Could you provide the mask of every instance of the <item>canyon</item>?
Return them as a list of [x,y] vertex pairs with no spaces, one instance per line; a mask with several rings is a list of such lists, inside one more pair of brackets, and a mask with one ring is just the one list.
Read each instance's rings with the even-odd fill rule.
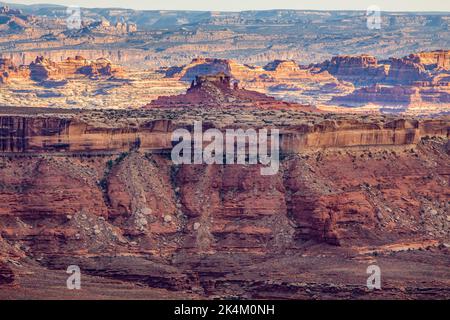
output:
[[[449,114],[450,74],[448,67],[449,52],[444,50],[429,52],[422,52],[399,58],[378,61],[375,57],[366,55],[338,56],[318,64],[303,66],[292,60],[274,60],[263,66],[243,64],[233,60],[213,58],[195,58],[189,64],[154,70],[138,70],[122,67],[104,58],[90,60],[80,56],[69,57],[59,63],[45,57],[36,57],[34,61],[28,65],[17,65],[9,58],[0,59],[0,93],[0,101],[3,105],[16,106],[28,105],[38,107],[89,108],[139,108],[146,105],[151,101],[157,104],[163,104],[169,100],[176,103],[170,96],[183,93],[195,81],[196,77],[211,76],[221,73],[230,78],[230,83],[253,94],[248,100],[268,99],[255,96],[257,92],[276,99],[282,105],[283,101],[313,106],[324,111],[341,112],[361,112],[408,113],[414,115]],[[195,101],[223,103],[212,91],[209,98],[201,97]]]

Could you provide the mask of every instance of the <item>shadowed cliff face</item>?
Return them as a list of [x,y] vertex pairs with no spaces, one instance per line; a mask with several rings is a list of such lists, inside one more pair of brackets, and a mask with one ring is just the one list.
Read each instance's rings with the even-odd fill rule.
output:
[[[42,232],[51,238],[46,222],[58,229],[61,235],[72,241],[76,228],[67,233],[64,226],[86,216],[98,218],[103,217],[103,224],[116,230],[118,235],[136,239],[142,243],[166,240],[174,247],[219,251],[229,247],[270,251],[279,246],[293,245],[299,240],[313,240],[335,244],[358,242],[385,241],[390,233],[395,238],[406,232],[421,233],[421,216],[432,199],[439,208],[445,209],[446,179],[448,168],[448,154],[442,142],[425,140],[416,146],[322,151],[287,156],[282,163],[282,169],[277,176],[259,176],[259,166],[225,165],[189,165],[175,166],[162,156],[144,154],[137,152],[119,156],[64,157],[58,156],[39,156],[31,158],[2,158],[2,199],[0,207],[1,217],[9,221],[21,219],[26,223],[43,227]],[[34,233],[40,230],[29,230],[18,225],[16,230]],[[15,232],[3,229],[4,235]],[[40,245],[31,238],[31,244]]]
[[[69,233],[59,225],[78,220],[79,216],[103,217],[102,223],[116,232],[116,240],[123,236],[136,241],[145,249],[156,253],[153,243],[165,244],[164,255],[181,248],[213,252],[229,248],[268,252],[280,246],[294,246],[298,241],[311,240],[333,244],[386,239],[386,229],[395,236],[404,232],[420,232],[420,216],[427,204],[427,192],[432,192],[431,199],[441,206],[444,202],[448,166],[448,124],[447,120],[412,120],[394,119],[381,122],[365,122],[356,119],[324,120],[315,124],[305,124],[282,129],[280,145],[282,160],[280,172],[274,176],[259,176],[259,165],[174,165],[168,157],[161,154],[171,149],[170,132],[181,125],[170,121],[149,121],[138,127],[98,127],[75,119],[52,117],[2,116],[1,121],[2,171],[0,212],[9,222],[19,218],[46,228],[46,221],[57,229],[61,236],[71,238],[77,233],[76,228]],[[56,242],[50,250],[63,250]],[[47,230],[44,237],[51,240],[52,234]],[[5,229],[3,233],[14,234],[13,230]]]
[[[206,12],[172,11],[168,19],[166,12],[150,11],[131,11],[123,9],[103,10],[83,8],[88,16],[96,22],[80,30],[68,31],[65,25],[66,14],[64,10],[57,12],[50,8],[32,6],[25,9],[24,14],[14,18],[15,21],[28,20],[24,25],[9,29],[7,22],[3,21],[1,33],[4,40],[1,48],[5,55],[22,64],[32,62],[37,55],[46,55],[59,62],[69,56],[81,55],[93,59],[101,55],[122,64],[151,67],[180,65],[205,52],[214,52],[218,58],[238,59],[246,63],[264,64],[275,59],[295,59],[307,64],[327,59],[336,52],[336,39],[340,39],[339,50],[342,54],[353,54],[363,52],[385,58],[394,55],[406,55],[414,50],[418,51],[449,47],[448,33],[448,13],[408,13],[382,12],[382,29],[385,33],[375,33],[367,27],[366,11],[326,11],[280,10],[233,12]],[[124,24],[116,25],[120,21],[119,17],[125,17],[128,27],[123,30]],[[23,32],[26,27],[33,32]],[[375,36],[377,41],[367,41]],[[133,27],[135,23],[138,31]],[[12,18],[7,16],[6,21]]]

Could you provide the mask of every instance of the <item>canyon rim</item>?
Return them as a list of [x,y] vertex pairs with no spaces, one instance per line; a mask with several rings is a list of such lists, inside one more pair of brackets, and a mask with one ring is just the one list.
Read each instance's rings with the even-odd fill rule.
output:
[[397,12],[369,10],[256,10],[242,11],[138,10],[118,8],[72,8],[56,5],[0,4],[0,300],[35,299],[274,300],[340,300],[411,299],[448,300],[450,296],[450,10],[438,12]]

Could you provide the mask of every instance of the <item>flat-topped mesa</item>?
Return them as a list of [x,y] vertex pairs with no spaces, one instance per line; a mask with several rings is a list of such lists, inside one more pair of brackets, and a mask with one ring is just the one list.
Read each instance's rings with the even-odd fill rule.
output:
[[335,80],[331,75],[326,72],[313,72],[308,67],[303,68],[298,65],[294,60],[274,60],[263,67],[244,64],[240,64],[232,60],[226,59],[202,58],[195,58],[187,65],[182,67],[172,68],[166,73],[167,77],[175,78],[185,81],[193,81],[197,75],[209,75],[222,72],[241,82],[251,83],[255,88],[259,84],[263,85],[268,82],[277,82],[289,80],[295,81],[300,79],[313,80]]
[[74,58],[67,58],[66,60],[59,62],[55,62],[41,56],[39,56],[29,65],[31,80],[40,81],[57,78],[71,78],[78,74],[91,77],[106,76],[119,76],[123,74],[123,69],[114,65],[108,59],[102,58],[94,60],[88,60],[81,56],[77,56]]
[[[450,73],[447,68],[449,64],[449,51],[439,50],[440,51],[423,52],[399,58],[392,58],[378,63],[375,58],[369,56],[351,57],[336,57],[332,59],[333,63],[324,63],[328,71],[336,76],[365,86],[345,95],[336,96],[329,102],[332,104],[337,103],[348,106],[381,105],[392,106],[444,108],[448,106],[450,93]],[[363,84],[359,80],[364,78],[364,70],[370,70],[384,69],[384,75],[379,77],[375,75],[371,78],[371,72],[365,72],[368,82]]]
[[423,82],[427,81],[432,82],[434,77],[440,73],[450,69],[450,55],[449,51],[441,50],[436,51],[415,53],[402,58],[390,58],[389,60],[379,61],[374,56],[368,55],[344,55],[336,56],[331,59],[317,65],[321,70],[326,71],[335,76],[339,79],[352,82],[356,84],[364,84],[369,85],[378,83],[395,84],[413,84],[417,82]]
[[83,74],[89,76],[119,76],[123,75],[124,71],[121,67],[115,65],[109,60],[105,58],[100,58],[93,61],[89,61],[88,64],[81,67],[77,70],[78,73]]
[[349,55],[334,56],[331,60],[328,60],[323,63],[318,65],[323,71],[326,71],[340,79],[357,83],[364,82],[375,82],[384,80],[387,74],[388,67],[384,65],[380,65],[375,57],[370,55],[357,55],[353,56]]
[[346,55],[344,56],[336,56],[332,58],[328,65],[328,69],[330,73],[334,74],[347,75],[354,75],[363,70],[374,68],[378,67],[377,59],[373,56],[368,55],[364,55],[354,56]]
[[418,103],[422,101],[419,92],[419,88],[408,86],[398,86],[390,87],[379,85],[372,85],[374,86],[365,87],[358,89],[348,95],[336,97],[332,98],[332,102],[340,102],[349,105],[363,105],[369,103],[386,104],[409,105],[414,103]]
[[327,82],[331,81],[332,82],[337,81],[329,72],[318,69],[307,67],[300,66],[298,63],[292,60],[274,60],[263,67],[264,72],[258,77],[262,80],[260,81],[272,79],[272,81],[278,82],[307,81],[318,82],[323,81]]

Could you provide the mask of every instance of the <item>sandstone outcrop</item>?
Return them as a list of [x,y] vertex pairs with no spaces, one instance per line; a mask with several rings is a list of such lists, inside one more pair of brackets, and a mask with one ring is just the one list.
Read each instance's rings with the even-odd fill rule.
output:
[[271,104],[275,105],[280,103],[275,101],[275,99],[258,92],[239,88],[239,84],[235,79],[233,82],[230,76],[222,72],[214,75],[202,76],[197,76],[192,82],[191,86],[184,95],[158,98],[146,107],[165,107],[184,106],[199,107],[209,105],[217,108],[236,105],[245,105],[251,104],[256,105]]
[[390,58],[388,62],[390,66],[386,79],[386,83],[397,84],[412,84],[424,82],[428,82],[435,83],[439,82],[439,77],[444,73],[449,70],[450,60],[450,51],[439,50],[437,51],[414,53],[402,58]]
[[25,67],[19,67],[14,64],[11,59],[4,58],[0,58],[0,83],[7,83],[12,79],[25,79],[29,78],[30,74],[30,71]]
[[0,58],[0,83],[7,83],[10,79],[25,80],[31,79],[36,81],[55,80],[64,80],[76,77],[78,75],[82,75],[93,78],[102,77],[119,77],[124,75],[124,70],[120,67],[113,64],[107,59],[103,58],[99,58],[95,60],[88,60],[80,56],[73,58],[68,58],[60,62],[55,62],[42,56],[38,56],[33,62],[27,65],[16,66],[12,60],[8,58]]
[[119,76],[123,74],[123,69],[112,64],[109,60],[102,58],[93,61],[87,60],[79,55],[74,58],[68,58],[61,62],[54,62],[43,57],[37,57],[35,61],[31,63],[29,67],[30,69],[31,78],[37,81],[41,81],[49,79],[64,79],[76,76],[78,74],[80,74],[91,77],[106,76]]
[[[351,106],[364,106],[369,104],[391,106],[401,105],[409,108],[424,107],[426,111],[430,108],[440,108],[444,113],[449,102],[450,75],[448,71],[448,63],[449,55],[448,51],[441,50],[439,51],[423,52],[400,58],[392,58],[379,64],[374,58],[365,56],[351,59],[357,67],[339,68],[329,70],[332,74],[357,84],[367,86],[358,88],[348,94],[336,96],[331,99],[330,104],[339,103]],[[375,70],[385,70],[378,75]],[[327,67],[334,64],[324,63]],[[372,73],[366,73],[371,67]],[[338,56],[334,61],[339,61]],[[365,78],[364,73],[369,76]]]
[[13,32],[13,33],[26,31],[30,26],[27,20],[33,20],[28,16],[24,15],[22,11],[17,9],[12,9],[8,6],[0,7],[0,32],[9,32],[7,33]]
[[221,72],[241,82],[246,85],[251,85],[255,86],[258,84],[263,87],[266,82],[273,83],[278,83],[284,80],[294,82],[300,79],[307,81],[314,81],[333,80],[333,77],[326,73],[311,72],[307,67],[300,67],[294,60],[275,60],[262,67],[244,64],[240,64],[232,60],[223,59],[201,58],[196,58],[188,65],[174,69],[170,69],[167,76],[179,79],[185,81],[192,81],[197,76],[211,75],[216,73]]
[[137,31],[137,25],[134,23],[116,22],[118,23],[112,24],[106,20],[99,21],[93,22],[88,25],[81,30],[81,32],[96,33],[119,34],[125,34],[135,32]]
[[379,61],[373,56],[367,55],[345,56],[337,56],[315,66],[330,73],[340,79],[363,85],[380,83],[399,84],[413,84],[416,82],[430,81],[439,74],[448,70],[449,62],[449,51],[441,50],[437,51],[414,53],[402,58],[391,58],[388,60]]
[[[444,117],[436,119],[417,119],[388,116],[327,115],[294,109],[230,109],[196,108],[172,109],[168,107],[128,111],[53,112],[45,116],[5,113],[0,118],[0,254],[0,296],[10,290],[23,290],[24,280],[31,277],[22,270],[34,270],[31,274],[48,275],[76,264],[83,268],[83,290],[89,290],[90,276],[122,283],[138,283],[146,288],[211,297],[235,295],[251,297],[302,297],[301,288],[295,289],[294,283],[311,282],[307,287],[324,297],[336,292],[347,298],[357,284],[350,281],[360,266],[365,277],[366,264],[353,264],[353,260],[374,258],[367,252],[378,251],[377,259],[396,259],[395,266],[414,266],[415,261],[407,258],[431,249],[433,270],[416,285],[420,287],[425,282],[433,294],[448,298],[444,283],[436,282],[436,272],[442,275],[445,255],[437,246],[448,239],[447,194],[449,120]],[[260,165],[174,165],[167,153],[173,147],[169,137],[175,128],[192,129],[193,120],[203,120],[206,126],[224,130],[235,127],[276,127],[280,129],[281,162],[279,172],[272,176],[260,176]],[[323,265],[350,271],[328,281],[340,286],[332,289],[322,281]],[[217,80],[216,86],[229,85],[226,75],[215,77],[198,77],[193,90]],[[51,281],[65,287],[66,276]],[[37,279],[29,280],[36,286],[46,286]],[[398,297],[399,292],[388,291],[385,296]],[[404,295],[418,297],[421,291],[417,290]],[[129,118],[142,119],[131,127]],[[293,271],[299,268],[308,270],[307,275]],[[213,120],[222,116],[233,121]]]
[[350,56],[336,56],[319,65],[322,70],[327,71],[334,76],[340,79],[357,83],[370,83],[383,81],[386,77],[388,68],[387,66],[378,64],[378,60],[373,56],[367,55]]
[[416,62],[424,65],[427,70],[432,69],[443,69],[450,70],[450,50],[436,50],[438,51],[422,52],[418,53],[409,55],[409,59]]
[[190,64],[184,67],[174,67],[170,68],[166,74],[166,76],[173,77],[186,81],[190,81],[194,80],[196,76],[199,76],[217,73],[221,72],[229,74],[229,66],[226,60],[220,59],[197,58],[192,60]]
[[290,75],[289,74],[291,73],[300,71],[300,67],[299,66],[295,61],[291,60],[292,61],[280,60],[276,60],[274,61],[269,63],[265,66],[262,68],[267,71],[274,71],[278,73],[278,74],[283,73]]
[[327,72],[319,69],[301,66],[293,60],[275,60],[262,67],[245,64],[239,64],[232,60],[204,58],[195,58],[189,65],[169,69],[166,73],[167,78],[178,79],[182,81],[190,81],[194,80],[196,76],[212,75],[216,73],[221,72],[238,82],[240,87],[260,92],[276,98],[291,101],[290,96],[293,95],[299,98],[293,100],[303,104],[309,104],[312,93],[321,91],[325,94],[348,92],[348,86],[340,82]]

